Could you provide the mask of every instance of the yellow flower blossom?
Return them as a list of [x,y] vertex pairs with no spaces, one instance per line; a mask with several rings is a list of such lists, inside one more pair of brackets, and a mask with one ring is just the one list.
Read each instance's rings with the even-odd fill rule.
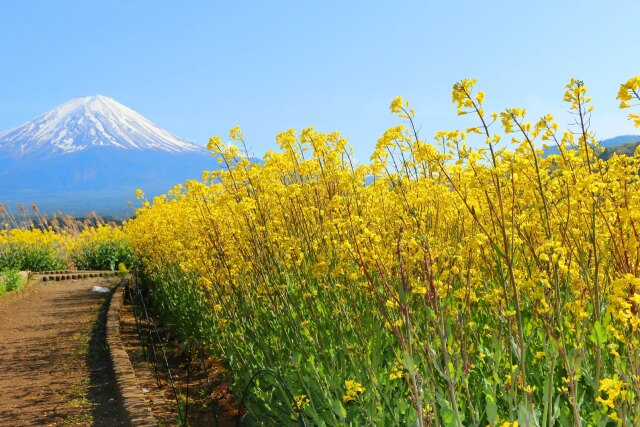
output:
[[358,396],[362,395],[367,390],[361,384],[355,381],[351,380],[345,380],[345,394],[343,397],[343,401],[346,402],[352,401],[358,398]]

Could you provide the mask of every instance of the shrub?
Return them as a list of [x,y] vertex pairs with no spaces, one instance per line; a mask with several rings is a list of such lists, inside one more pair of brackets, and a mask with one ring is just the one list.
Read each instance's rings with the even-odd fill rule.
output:
[[0,272],[0,295],[1,295],[7,292],[17,291],[21,290],[26,282],[21,276],[19,270],[4,270]]
[[101,225],[97,227],[86,229],[70,242],[70,247],[71,259],[77,268],[83,270],[110,270],[114,271],[120,263],[129,268],[134,266],[136,262],[135,256],[129,242],[120,228],[109,226]]
[[66,268],[67,262],[67,255],[65,247],[66,235],[56,233],[46,230],[13,229],[8,231],[4,230],[0,231],[0,269],[8,269],[34,271],[56,270]]

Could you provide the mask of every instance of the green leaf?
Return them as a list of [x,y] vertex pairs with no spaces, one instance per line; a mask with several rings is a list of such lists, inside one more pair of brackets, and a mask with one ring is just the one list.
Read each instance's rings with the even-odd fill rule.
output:
[[404,287],[401,281],[399,284],[398,282],[398,292],[399,296],[400,304],[401,305],[403,306],[407,304],[408,297],[407,292],[404,291]]
[[596,321],[594,325],[593,330],[590,336],[591,341],[595,343],[598,347],[602,349],[605,345],[607,340],[607,333],[600,321]]
[[518,407],[518,425],[523,426],[529,426],[533,427],[538,425],[535,419],[535,417],[531,410],[527,409],[524,404],[520,403]]
[[454,413],[451,409],[447,408],[441,408],[440,413],[442,420],[443,424],[447,427],[457,427]]
[[492,247],[494,250],[501,258],[504,257],[504,253],[499,246],[493,243],[492,242]]
[[403,351],[403,364],[404,368],[408,371],[411,376],[414,376],[416,372],[415,365],[413,358],[409,355],[409,353],[405,351],[404,353]]
[[335,400],[334,399],[332,408],[334,412],[339,418],[342,423],[346,420],[347,413],[344,407],[340,401],[339,400]]
[[436,398],[440,407],[439,413],[443,423],[445,427],[457,427],[456,419],[455,414],[451,405],[447,399],[444,396],[440,390],[436,394]]
[[451,319],[447,316],[445,320],[445,328],[447,339],[447,344],[450,348],[453,342],[453,338],[452,329]]
[[486,392],[485,396],[486,412],[488,421],[492,425],[496,425],[497,417],[497,405],[494,396]]
[[571,415],[571,410],[566,406],[562,406],[560,409],[559,419],[560,423],[560,425],[572,425],[573,423],[573,419]]

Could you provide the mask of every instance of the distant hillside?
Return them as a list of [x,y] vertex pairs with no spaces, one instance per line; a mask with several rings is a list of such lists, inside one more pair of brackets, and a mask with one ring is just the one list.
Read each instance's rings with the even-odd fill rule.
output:
[[[600,146],[605,148],[605,152],[600,156],[603,158],[608,159],[615,153],[633,154],[633,151],[640,142],[640,135],[622,135],[600,141]],[[544,157],[555,154],[559,154],[559,151],[557,147],[550,147],[544,150]]]
[[640,141],[640,135],[623,135],[601,141],[600,145],[603,147],[611,147],[618,146],[629,143],[636,142]]
[[60,210],[78,215],[84,215],[91,211],[95,211],[102,215],[122,216],[127,210],[130,215],[133,211],[128,205],[129,200],[136,203],[134,193],[137,188],[143,189],[146,195],[150,197],[163,193],[177,184],[183,183],[188,179],[200,179],[203,170],[218,169],[218,164],[212,156],[205,152],[168,153],[157,151],[130,151],[98,147],[77,152],[46,158],[38,158],[8,159],[0,154],[0,202],[14,207],[19,203],[26,205],[36,204],[42,212],[54,212]]
[[633,155],[636,149],[640,144],[640,137],[637,141],[629,142],[625,143],[615,146],[606,147],[604,152],[600,156],[602,159],[607,160],[614,154],[624,155],[631,156]]

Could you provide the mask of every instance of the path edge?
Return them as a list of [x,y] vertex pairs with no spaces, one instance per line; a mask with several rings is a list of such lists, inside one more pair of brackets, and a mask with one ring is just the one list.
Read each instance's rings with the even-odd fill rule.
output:
[[150,405],[138,384],[133,367],[120,336],[120,310],[124,296],[124,289],[131,279],[127,277],[120,281],[113,292],[107,316],[106,333],[106,338],[118,391],[122,400],[122,406],[132,426],[155,427],[159,425],[151,410]]

